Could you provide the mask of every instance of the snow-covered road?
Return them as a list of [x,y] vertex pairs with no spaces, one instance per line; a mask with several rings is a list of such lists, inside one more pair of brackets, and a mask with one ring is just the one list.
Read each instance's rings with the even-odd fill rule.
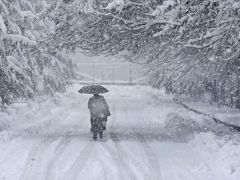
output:
[[2,129],[0,141],[0,180],[101,180],[238,180],[240,176],[240,145],[237,138],[230,133],[224,136],[216,135],[211,123],[207,125],[205,117],[194,115],[174,103],[171,98],[160,91],[147,87],[117,87],[111,86],[107,87],[110,91],[105,97],[109,104],[112,115],[109,119],[106,132],[102,141],[95,142],[91,140],[91,135],[89,131],[89,113],[87,107],[88,95],[81,95],[76,92],[82,86],[75,84],[66,94],[58,94],[50,98],[41,98],[27,104],[19,104],[9,109],[7,114],[0,114]]

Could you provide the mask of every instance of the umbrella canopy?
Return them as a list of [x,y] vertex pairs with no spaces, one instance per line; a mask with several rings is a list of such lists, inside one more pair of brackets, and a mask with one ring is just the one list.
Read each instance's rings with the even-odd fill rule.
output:
[[87,94],[101,94],[109,92],[106,88],[100,85],[87,85],[89,86],[85,86],[81,88],[78,92],[80,93]]

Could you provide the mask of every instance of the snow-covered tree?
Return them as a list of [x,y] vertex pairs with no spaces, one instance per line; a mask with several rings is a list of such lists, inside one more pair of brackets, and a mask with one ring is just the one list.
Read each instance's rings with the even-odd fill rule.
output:
[[68,79],[72,77],[73,66],[71,61],[59,53],[55,54],[40,51],[41,45],[41,41],[49,37],[54,31],[54,24],[52,20],[43,18],[43,13],[45,13],[51,5],[44,0],[37,1],[29,0],[0,0],[0,80],[1,84],[0,91],[0,105],[9,104],[14,98],[23,97],[29,98],[34,96],[36,94],[40,94],[47,93],[58,90],[59,91],[63,90],[68,82]]
[[240,5],[238,0],[155,0],[151,1],[145,0],[70,0],[68,1],[63,1],[52,8],[55,19],[56,29],[52,49],[71,49],[80,48],[84,53],[92,55],[98,54],[113,55],[121,55],[125,57],[129,60],[143,65],[146,69],[150,78],[150,82],[156,87],[165,86],[169,91],[180,94],[184,93],[199,96],[206,91],[210,91],[212,93],[214,100],[220,103],[236,106],[240,106],[239,89],[239,52]]

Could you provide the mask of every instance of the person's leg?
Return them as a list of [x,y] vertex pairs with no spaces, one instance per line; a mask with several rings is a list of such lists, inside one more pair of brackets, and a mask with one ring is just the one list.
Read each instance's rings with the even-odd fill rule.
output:
[[96,141],[97,141],[97,133],[93,133],[93,140]]
[[103,118],[100,118],[98,122],[98,131],[100,139],[102,139],[103,135]]
[[100,131],[99,134],[100,139],[104,138],[103,137],[103,131]]
[[98,129],[97,131],[98,128],[96,123],[94,122],[92,126],[93,140],[97,140],[97,139]]
[[103,126],[103,131],[107,130],[106,129],[107,118],[106,116],[103,120],[102,124],[103,124],[102,128]]
[[91,129],[93,136],[93,140],[97,140],[98,128],[98,119],[96,118],[91,118]]
[[92,116],[90,119],[91,126],[90,128],[90,132],[93,132],[93,126],[94,118]]

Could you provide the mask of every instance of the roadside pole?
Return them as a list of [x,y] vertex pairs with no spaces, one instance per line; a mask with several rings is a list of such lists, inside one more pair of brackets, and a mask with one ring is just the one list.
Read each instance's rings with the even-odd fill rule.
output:
[[132,84],[132,64],[130,62],[130,66],[129,79],[129,83],[131,87]]
[[102,85],[104,83],[104,79],[103,68],[102,69],[101,75],[102,77]]
[[93,75],[92,73],[93,77],[92,76],[93,79],[93,85],[95,82],[95,64],[93,63],[92,67]]
[[114,68],[112,68],[112,72],[113,80],[113,85],[115,85],[115,72]]

